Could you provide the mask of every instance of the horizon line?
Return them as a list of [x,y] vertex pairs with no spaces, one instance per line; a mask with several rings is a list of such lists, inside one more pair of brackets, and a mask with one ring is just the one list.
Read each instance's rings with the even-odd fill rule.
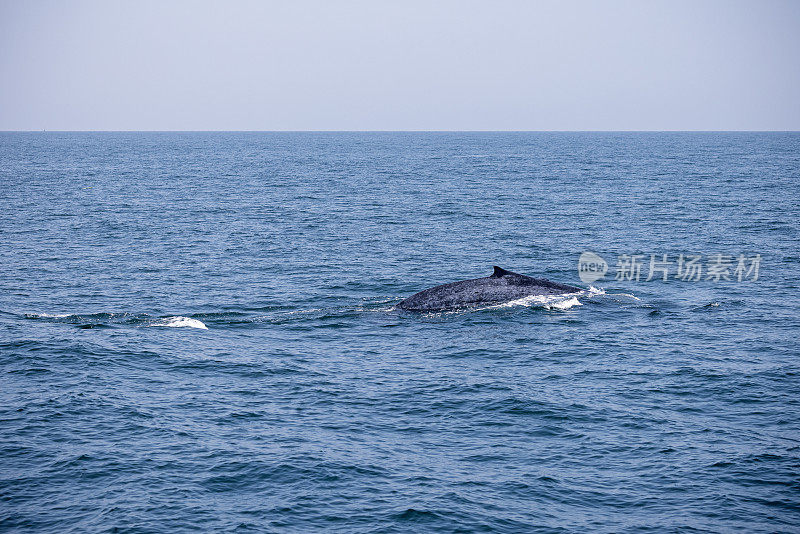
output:
[[176,129],[130,130],[122,129],[118,130],[88,129],[69,130],[65,129],[26,129],[20,130],[0,129],[0,133],[800,133],[800,130],[735,129],[731,130],[677,129],[667,129],[663,130],[647,129],[643,130],[635,129],[620,129],[604,130],[598,129],[576,130],[562,129],[540,130],[503,130],[481,129],[466,130],[446,129],[420,129],[380,130],[360,129],[352,130],[318,129],[301,130],[297,129],[259,130],[245,129],[241,130],[203,129],[190,129],[186,130]]

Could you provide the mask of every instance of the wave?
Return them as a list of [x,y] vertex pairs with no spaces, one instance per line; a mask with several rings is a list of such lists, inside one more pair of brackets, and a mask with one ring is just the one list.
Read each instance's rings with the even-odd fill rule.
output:
[[69,313],[53,313],[43,312],[41,313],[28,313],[24,314],[25,319],[40,320],[55,323],[60,323],[74,325],[80,328],[99,328],[123,325],[137,327],[187,327],[208,330],[207,325],[198,319],[182,316],[170,316],[158,317],[145,314],[119,313],[93,313],[89,314]]
[[547,309],[553,309],[564,310],[583,305],[580,301],[578,297],[585,297],[589,298],[606,294],[604,290],[590,286],[589,289],[578,292],[558,295],[534,295],[518,299],[503,303],[481,308],[479,309],[486,309],[505,308],[521,306],[526,307],[539,307]]
[[201,321],[192,318],[181,316],[167,317],[164,321],[154,323],[147,326],[156,327],[173,327],[177,328],[184,327],[195,328],[208,330],[208,327]]
[[519,306],[528,307],[541,307],[547,309],[558,309],[563,310],[582,305],[578,298],[579,293],[566,295],[534,295],[502,303],[480,308],[481,310],[490,309],[515,307]]

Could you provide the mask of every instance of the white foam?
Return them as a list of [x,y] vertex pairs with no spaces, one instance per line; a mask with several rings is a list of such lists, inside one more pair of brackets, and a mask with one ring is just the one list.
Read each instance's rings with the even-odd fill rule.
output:
[[37,314],[28,314],[32,317],[41,318],[64,318],[69,317],[75,315],[73,314],[54,314],[44,313],[41,313]]
[[582,305],[576,297],[572,297],[572,298],[559,301],[550,304],[550,308],[562,309],[560,310],[568,309],[574,306],[580,306]]
[[633,299],[637,301],[641,301],[641,299],[630,293],[610,293],[607,295],[612,296],[621,296]]
[[530,307],[542,307],[548,309],[553,308],[563,310],[582,305],[576,297],[584,293],[576,293],[553,295],[533,295],[480,309],[489,309],[506,308],[519,306]]
[[311,309],[294,310],[296,311],[287,312],[287,315],[299,315],[316,313],[325,310],[322,308],[309,308]]
[[208,327],[202,322],[196,319],[181,316],[167,317],[162,321],[151,324],[150,326],[159,327],[188,327],[208,330]]

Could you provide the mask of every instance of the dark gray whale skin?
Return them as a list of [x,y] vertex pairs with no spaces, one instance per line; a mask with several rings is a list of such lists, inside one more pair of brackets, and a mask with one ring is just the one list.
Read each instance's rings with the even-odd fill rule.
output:
[[580,292],[580,288],[543,279],[539,279],[507,271],[494,265],[494,272],[491,276],[445,284],[421,291],[400,302],[396,308],[411,311],[438,311],[487,304],[497,304],[535,295],[556,295]]

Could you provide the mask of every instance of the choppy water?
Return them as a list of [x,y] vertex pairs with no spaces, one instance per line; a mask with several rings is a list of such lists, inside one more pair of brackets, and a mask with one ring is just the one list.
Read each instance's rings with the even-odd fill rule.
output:
[[[800,263],[800,134],[278,133],[0,133],[0,530],[36,532],[304,532],[797,531],[800,520],[800,369],[798,362]],[[583,287],[575,263],[585,249],[600,253],[613,268],[619,254],[762,255],[757,281],[617,281],[611,272],[577,301],[560,307],[528,302],[448,313],[415,315],[392,309],[402,298],[431,285],[490,274],[492,265]]]

